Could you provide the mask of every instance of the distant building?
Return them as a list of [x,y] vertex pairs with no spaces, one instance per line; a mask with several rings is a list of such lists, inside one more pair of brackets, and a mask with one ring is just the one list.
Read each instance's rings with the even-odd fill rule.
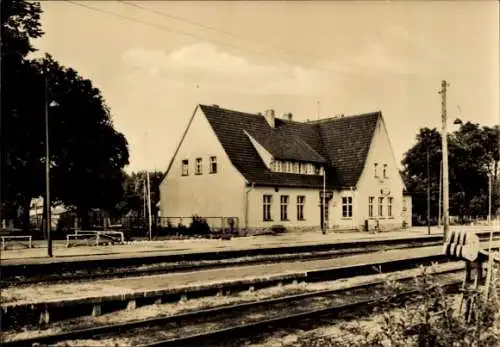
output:
[[[362,230],[366,228],[395,229],[411,225],[411,197],[404,195],[404,184],[400,175],[381,111],[353,116],[340,116],[316,121],[296,122],[290,113],[279,119],[271,109],[262,114],[252,114],[224,109],[217,106],[197,105],[160,186],[160,216],[165,217],[188,217],[195,215],[210,217],[239,217],[239,228],[251,231],[266,229],[279,224],[289,229],[319,229],[323,222],[330,229],[351,229]],[[326,203],[323,208],[323,184],[325,180]]]
[[[37,226],[41,226],[43,218],[44,212],[44,201],[43,197],[40,197],[31,199],[30,210],[30,220],[32,225]],[[68,211],[68,210],[63,204],[51,207],[51,219],[52,227],[55,228],[59,219],[61,215]]]

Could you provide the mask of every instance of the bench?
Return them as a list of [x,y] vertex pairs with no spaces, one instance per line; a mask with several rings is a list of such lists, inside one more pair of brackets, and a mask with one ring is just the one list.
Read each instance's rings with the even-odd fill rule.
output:
[[108,240],[112,243],[118,242],[124,245],[125,241],[123,232],[117,231],[81,231],[75,230],[75,234],[68,234],[66,237],[67,241],[66,243],[66,247],[70,247],[72,238],[75,242],[73,245],[83,244],[81,243],[89,244],[89,241],[98,246],[103,238]]
[[[1,236],[2,248],[2,250],[6,250],[7,246],[7,241],[18,241],[18,242],[26,246],[28,247],[26,248],[32,248],[32,236],[28,235],[24,235],[14,236],[10,235],[8,236]],[[27,245],[21,241],[19,241],[17,240],[27,240],[28,242],[28,244]]]

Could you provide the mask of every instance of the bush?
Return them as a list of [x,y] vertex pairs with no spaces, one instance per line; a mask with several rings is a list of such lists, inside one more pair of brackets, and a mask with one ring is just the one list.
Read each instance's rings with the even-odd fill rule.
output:
[[284,233],[286,231],[286,227],[282,225],[274,225],[271,227],[271,231],[274,233]]
[[189,231],[191,235],[198,235],[205,236],[210,234],[210,228],[207,223],[205,219],[202,218],[195,215],[195,216],[192,217],[192,221],[189,227]]
[[[357,322],[349,324],[340,328],[341,333],[335,336],[324,336],[303,341],[299,346],[364,347],[459,347],[500,346],[500,308],[497,296],[500,289],[497,278],[498,266],[493,273],[493,280],[490,290],[492,295],[486,300],[480,291],[475,294],[475,305],[472,310],[473,322],[467,322],[457,308],[456,302],[446,294],[443,288],[436,283],[431,273],[425,268],[421,275],[415,278],[417,297],[411,300],[402,308],[393,300],[389,300],[382,306],[385,312],[378,329],[361,327]],[[383,294],[396,298],[402,287],[397,282],[388,282]]]

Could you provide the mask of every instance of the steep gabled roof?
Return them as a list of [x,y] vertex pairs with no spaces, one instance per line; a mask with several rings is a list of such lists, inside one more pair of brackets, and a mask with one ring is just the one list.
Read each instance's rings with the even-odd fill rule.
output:
[[355,186],[364,167],[373,134],[380,112],[336,119],[332,118],[315,122],[296,122],[276,118],[275,128],[270,127],[264,116],[224,109],[217,106],[199,105],[205,115],[233,165],[239,170],[249,183],[261,185],[309,187],[321,187],[324,179],[320,176],[275,172],[270,171],[265,165],[245,132],[246,131],[277,159],[288,160],[297,160],[318,163],[327,163],[327,187],[332,188],[338,188]]
[[327,120],[319,123],[320,134],[323,144],[324,154],[332,166],[336,168],[339,175],[342,179],[344,186],[355,186],[362,173],[378,120],[381,116],[381,112],[376,112],[359,115]]

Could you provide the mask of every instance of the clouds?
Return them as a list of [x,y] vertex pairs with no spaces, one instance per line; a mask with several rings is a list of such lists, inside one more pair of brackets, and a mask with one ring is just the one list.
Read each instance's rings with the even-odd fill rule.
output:
[[186,46],[168,54],[162,50],[149,50],[137,47],[127,50],[122,56],[122,62],[126,71],[128,71],[129,82],[147,79],[147,83],[159,83],[163,89],[184,92],[192,91],[194,85],[209,89],[211,93],[249,94],[264,95],[274,94],[279,95],[296,95],[318,93],[328,88],[329,84],[324,72],[297,65],[281,63],[275,65],[254,63],[244,58],[220,50],[215,46],[209,43],[198,43]]

